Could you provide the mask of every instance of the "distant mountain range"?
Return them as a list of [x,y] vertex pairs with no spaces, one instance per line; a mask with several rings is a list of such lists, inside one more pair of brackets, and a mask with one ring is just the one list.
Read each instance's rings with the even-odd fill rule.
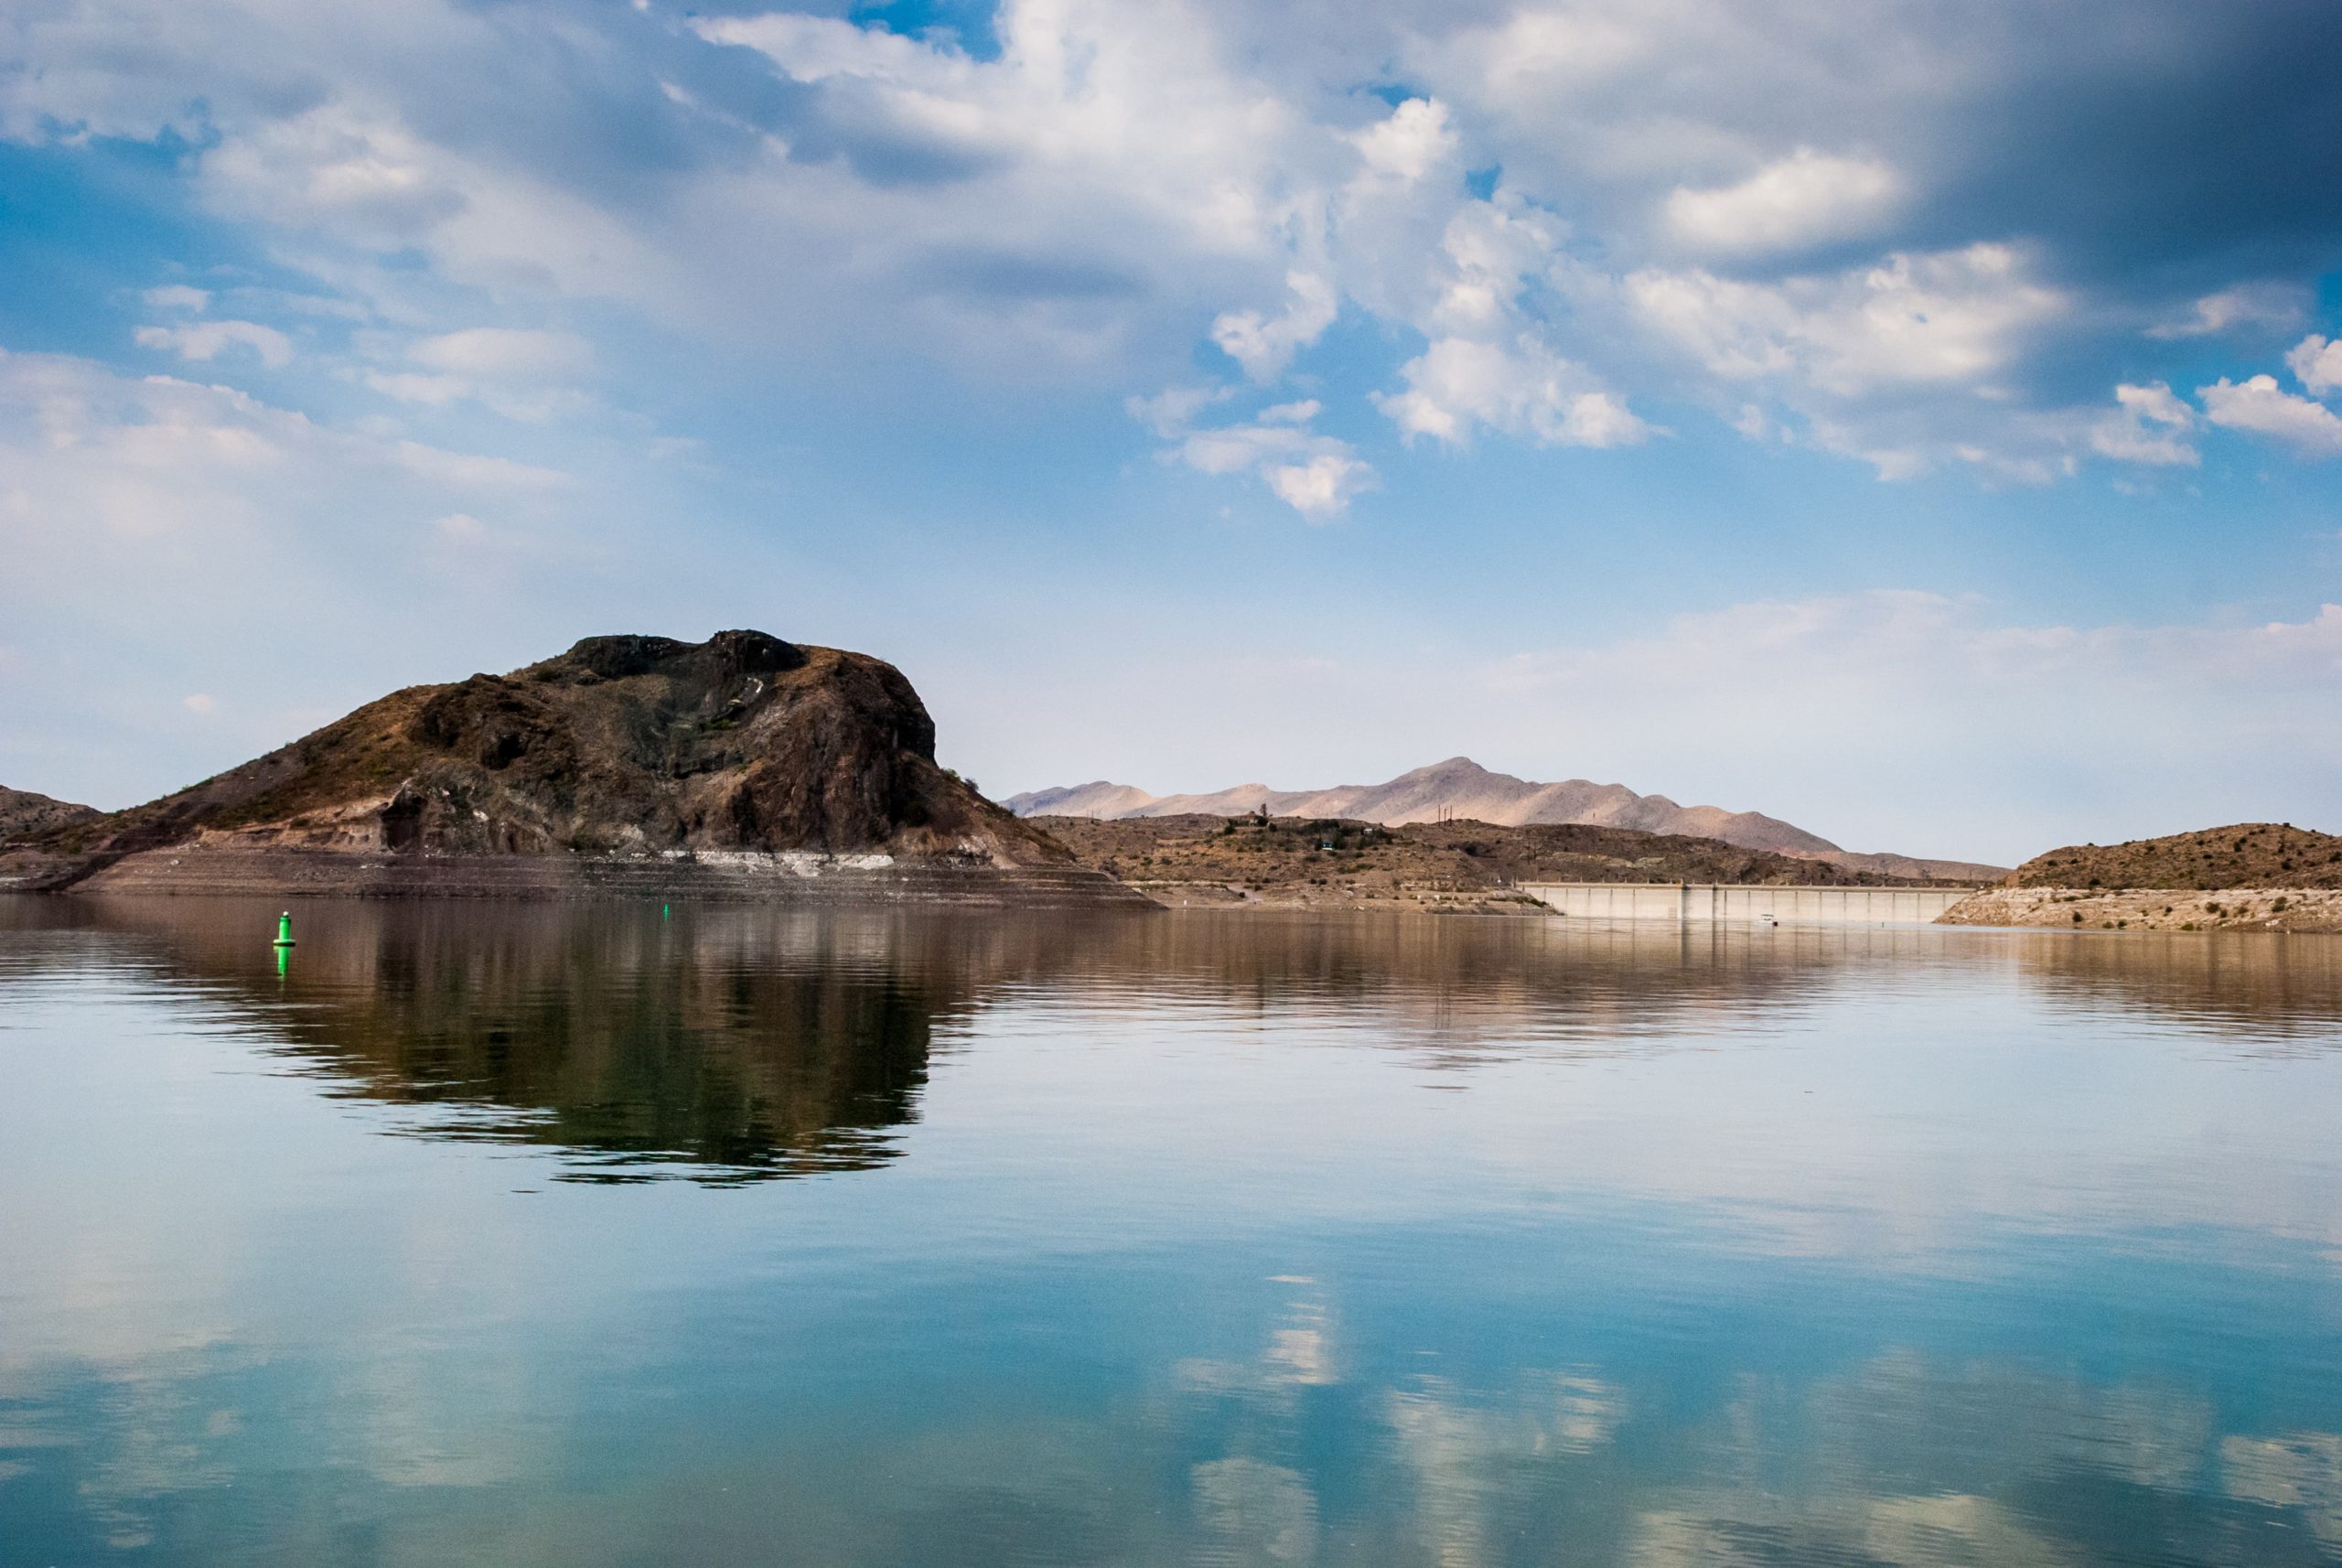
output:
[[1022,817],[1059,816],[1112,820],[1195,814],[1239,816],[1264,808],[1272,816],[1341,818],[1389,825],[1437,820],[1442,814],[1504,825],[1577,823],[1699,837],[1896,877],[1987,879],[2005,875],[2007,867],[1890,854],[1854,853],[1789,822],[1756,812],[1735,812],[1711,806],[1682,806],[1663,796],[1638,794],[1620,785],[1574,779],[1544,784],[1495,772],[1461,756],[1401,775],[1384,783],[1295,791],[1250,783],[1209,793],[1156,797],[1133,786],[1102,781],[1011,796],[1004,804]]

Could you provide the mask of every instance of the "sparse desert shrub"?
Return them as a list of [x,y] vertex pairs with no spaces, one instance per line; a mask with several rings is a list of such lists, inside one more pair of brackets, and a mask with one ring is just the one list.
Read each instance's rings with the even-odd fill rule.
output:
[[2275,899],[2272,907],[2272,913],[2281,913],[2288,908],[2289,901],[2286,897],[2281,897]]
[[2073,923],[2079,925],[2082,923],[2084,918],[2081,912],[2076,910],[2071,917]]

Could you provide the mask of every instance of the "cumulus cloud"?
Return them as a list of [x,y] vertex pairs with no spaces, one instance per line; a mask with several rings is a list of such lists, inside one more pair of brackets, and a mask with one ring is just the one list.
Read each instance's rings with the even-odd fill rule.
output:
[[2100,455],[2120,461],[2158,466],[2197,465],[2201,457],[2186,435],[2195,426],[2195,412],[2164,382],[2148,385],[2121,384],[2115,389],[2120,413],[2102,419],[2090,427],[2090,447]]
[[1351,499],[1376,484],[1377,473],[1348,443],[1316,432],[1309,426],[1322,410],[1315,400],[1304,400],[1265,408],[1249,421],[1203,429],[1189,428],[1188,420],[1213,400],[1177,395],[1186,389],[1176,389],[1151,400],[1133,400],[1130,411],[1161,435],[1176,441],[1163,456],[1197,471],[1216,476],[1255,474],[1278,499],[1310,521],[1326,521],[1346,511]]
[[1212,340],[1256,381],[1273,381],[1289,366],[1295,353],[1316,340],[1338,317],[1338,297],[1330,283],[1316,274],[1296,271],[1288,274],[1287,283],[1292,298],[1283,310],[1272,315],[1252,310],[1225,313],[1214,319],[1211,329]]
[[[1978,472],[2057,471],[2076,453],[2105,453],[2095,410],[2065,406],[2071,384],[2143,384],[2194,367],[2127,361],[2143,323],[2159,343],[2298,320],[2342,216],[2299,196],[2342,181],[2333,139],[2258,134],[2224,95],[2319,44],[2307,13],[2164,1],[2077,16],[2052,86],[2023,47],[2026,12],[1988,0],[1958,29],[1902,5],[1858,26],[1828,6],[1752,14],[1712,1],[1509,0],[1437,16],[1401,0],[1299,13],[1201,0],[1004,0],[990,19],[994,49],[798,10],[679,18],[654,7],[577,15],[524,0],[489,13],[446,0],[306,6],[261,24],[227,0],[50,0],[0,39],[0,133],[31,140],[178,134],[211,211],[254,225],[335,287],[424,331],[470,303],[480,330],[528,332],[573,300],[606,301],[731,349],[822,351],[859,366],[871,348],[934,360],[976,380],[1067,378],[1113,400],[1179,375],[1203,345],[1254,386],[1280,385],[1350,312],[1401,344],[1397,379],[1309,390],[1333,404],[1380,392],[1402,435],[1615,445],[1647,428],[1624,392],[1760,413],[1764,429],[1911,474],[1981,451]],[[563,405],[510,390],[523,371],[419,359],[368,368],[377,391],[419,408],[474,396],[492,378],[504,413],[553,418]],[[2328,124],[2342,88],[2290,72],[2270,91],[2269,124]],[[2076,104],[2150,101],[2189,136],[2122,135]],[[1505,389],[1443,387],[1446,371],[1509,360]],[[2169,281],[2236,279],[2173,308]],[[576,360],[526,371],[543,388],[588,374]],[[1414,90],[1387,110],[1377,96],[1393,80]],[[155,310],[204,308],[193,288]]]
[[1828,155],[1803,146],[1735,184],[1710,189],[1676,188],[1667,199],[1663,214],[1673,239],[1694,250],[1727,255],[1770,252],[1858,237],[1877,229],[1891,213],[1903,188],[1893,169],[1876,159]]
[[1611,392],[1598,389],[1588,373],[1529,337],[1509,344],[1452,338],[1441,339],[1402,369],[1405,391],[1376,398],[1378,405],[1408,437],[1428,436],[1450,445],[1462,445],[1478,426],[1531,438],[1542,445],[1594,447],[1636,445],[1649,438],[1654,430]]
[[210,362],[231,349],[247,349],[268,369],[283,368],[295,357],[292,342],[285,334],[272,328],[244,320],[227,319],[199,322],[181,326],[142,326],[135,330],[134,340],[142,348],[176,353],[185,360]]
[[1375,472],[1347,442],[1316,434],[1300,424],[1282,422],[1239,424],[1189,433],[1174,450],[1178,461],[1200,472],[1218,476],[1256,472],[1278,498],[1311,521],[1324,521],[1342,513],[1355,496],[1373,484]]
[[1745,283],[1702,271],[1646,270],[1627,280],[1628,296],[1649,324],[1689,350],[1714,375],[1735,380],[1794,371],[1822,392],[1847,399],[1887,384],[1972,383],[2010,368],[2030,334],[2059,315],[2067,304],[2057,290],[2036,280],[2023,252],[2004,243],[1981,243],[1953,252],[1893,255],[1880,264],[1836,274],[1799,276],[1768,285]]
[[1169,439],[1186,430],[1202,410],[1233,394],[1227,387],[1174,386],[1151,396],[1133,395],[1125,399],[1125,412],[1162,438]]
[[2306,457],[2320,458],[2342,455],[2342,418],[2320,403],[2284,392],[2271,374],[2259,374],[2236,384],[2225,377],[2213,385],[2197,389],[2207,420],[2213,424],[2268,436]]
[[2287,355],[2286,363],[2297,380],[2310,393],[2321,395],[2342,389],[2342,341],[2331,341],[2320,335],[2312,335],[2294,347]]

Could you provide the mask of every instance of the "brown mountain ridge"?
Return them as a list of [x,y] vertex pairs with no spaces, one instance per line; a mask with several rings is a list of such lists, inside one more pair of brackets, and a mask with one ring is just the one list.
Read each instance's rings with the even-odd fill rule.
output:
[[1730,811],[1714,806],[1682,806],[1662,795],[1641,795],[1621,785],[1574,779],[1545,784],[1488,769],[1459,756],[1375,785],[1351,785],[1316,790],[1278,790],[1252,783],[1208,793],[1155,797],[1135,787],[1104,781],[1013,795],[1004,803],[1022,816],[1122,820],[1199,814],[1231,818],[1264,810],[1275,817],[1349,820],[1392,826],[1449,819],[1476,821],[1499,826],[1575,824],[1632,830],[1682,838],[1713,839],[1745,849],[1827,862],[1850,871],[1915,880],[1982,881],[2001,877],[2008,868],[1973,863],[1850,851],[1787,822],[1755,811]]

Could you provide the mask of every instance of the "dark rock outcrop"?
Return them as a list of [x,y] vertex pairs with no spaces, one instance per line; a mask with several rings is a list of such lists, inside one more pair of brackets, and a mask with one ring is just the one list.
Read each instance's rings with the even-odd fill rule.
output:
[[[1073,871],[1070,855],[1046,832],[994,805],[935,761],[935,726],[910,684],[894,667],[859,653],[794,645],[757,631],[727,631],[700,645],[646,636],[598,637],[515,672],[397,691],[277,751],[145,806],[56,825],[32,841],[46,865],[20,875],[19,886],[175,886],[206,879],[166,871],[217,868],[211,881],[244,888],[279,879],[291,890],[544,892],[649,885],[639,868],[721,863],[736,873],[786,856],[873,874],[893,867]],[[540,864],[492,872],[479,863],[513,858]]]

